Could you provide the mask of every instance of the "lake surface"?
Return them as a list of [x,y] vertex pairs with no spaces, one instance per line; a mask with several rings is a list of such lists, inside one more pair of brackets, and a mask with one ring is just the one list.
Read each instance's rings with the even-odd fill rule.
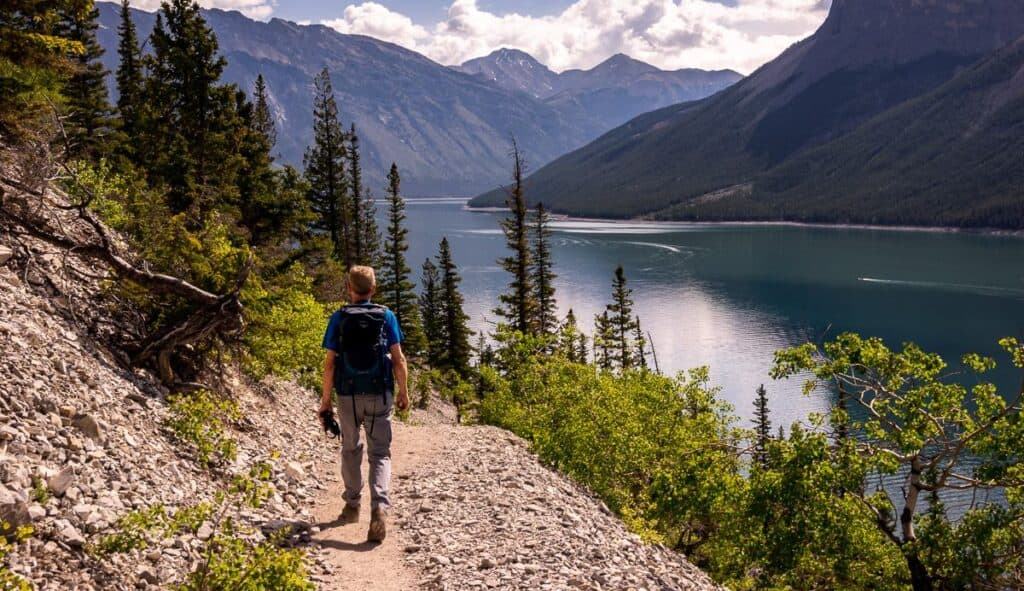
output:
[[[1024,239],[1015,236],[772,225],[605,222],[563,220],[554,223],[553,248],[559,313],[573,308],[586,332],[592,331],[593,318],[609,301],[614,267],[623,264],[644,329],[650,332],[662,372],[673,372],[703,365],[710,365],[712,380],[743,421],[749,425],[755,388],[764,382],[770,396],[773,424],[787,426],[815,411],[829,410],[833,395],[825,389],[804,397],[800,378],[773,383],[768,375],[775,350],[852,331],[882,337],[893,347],[907,340],[939,353],[955,367],[963,352],[974,351],[995,356],[1001,368],[991,375],[1005,393],[1016,392],[1021,376],[1001,353],[996,341],[1003,336],[1024,336]],[[408,201],[409,261],[417,274],[424,259],[435,254],[441,237],[448,237],[463,278],[462,288],[473,330],[490,330],[496,318],[491,311],[510,278],[495,262],[507,252],[498,224],[504,213],[469,211],[462,199],[417,199]]]

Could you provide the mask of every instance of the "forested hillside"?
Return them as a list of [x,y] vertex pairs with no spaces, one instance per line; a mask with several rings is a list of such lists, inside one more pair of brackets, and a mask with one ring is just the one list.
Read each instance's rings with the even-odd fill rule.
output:
[[[1015,2],[921,4],[901,1],[896,3],[834,2],[828,20],[813,36],[796,45],[746,79],[712,98],[643,115],[543,168],[530,177],[531,198],[566,214],[617,217],[654,216],[661,218],[697,220],[754,219],[865,223],[1021,227],[1019,197],[1006,192],[1012,181],[987,183],[997,168],[1009,180],[1019,168],[995,164],[1013,150],[1016,121],[1012,114],[1014,100],[1001,94],[1002,81],[975,73],[988,54],[1024,35],[1024,8]],[[901,137],[907,147],[873,168],[854,165],[889,148],[892,136],[884,126],[911,124],[907,114],[925,104],[911,101],[926,94],[932,116],[980,101],[952,118],[936,116],[920,127]],[[494,191],[473,200],[476,205],[500,203],[502,196]],[[986,92],[1001,96],[992,107],[1006,116],[994,116],[983,103]],[[1011,69],[1020,56],[1010,50],[996,58]],[[852,143],[859,144],[863,157],[847,161]],[[977,83],[994,85],[987,91],[968,91]],[[927,190],[929,206],[922,210],[919,194]],[[966,78],[929,95],[958,75]],[[838,180],[832,176],[834,165],[842,167]],[[939,151],[940,158],[927,157],[928,150]],[[904,163],[907,148],[915,151]]]

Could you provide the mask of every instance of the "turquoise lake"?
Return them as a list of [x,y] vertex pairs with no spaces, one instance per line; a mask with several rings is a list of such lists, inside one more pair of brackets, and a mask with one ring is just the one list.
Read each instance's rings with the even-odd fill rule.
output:
[[[857,229],[784,225],[696,224],[557,220],[553,225],[557,296],[561,315],[572,307],[587,332],[609,299],[612,274],[618,264],[624,265],[644,329],[650,332],[662,372],[673,372],[701,365],[710,366],[712,379],[745,422],[750,417],[755,388],[763,382],[770,395],[773,423],[787,426],[810,412],[828,410],[833,396],[826,389],[804,397],[799,379],[773,383],[768,374],[775,350],[851,331],[882,337],[892,346],[908,340],[941,354],[955,369],[963,352],[975,351],[995,356],[1002,366],[992,376],[1005,392],[1017,391],[1022,375],[1009,367],[996,342],[1002,336],[1024,336],[1024,240],[1020,237],[962,233]],[[469,211],[461,199],[408,199],[409,261],[416,274],[425,258],[436,253],[439,240],[447,235],[462,274],[467,309],[474,330],[489,330],[496,318],[491,311],[510,278],[496,263],[506,250],[498,224],[504,213]],[[377,215],[383,222],[383,202]]]

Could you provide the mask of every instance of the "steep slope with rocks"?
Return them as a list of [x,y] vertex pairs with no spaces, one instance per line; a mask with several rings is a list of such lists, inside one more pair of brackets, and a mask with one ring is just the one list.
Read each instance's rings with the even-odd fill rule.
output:
[[365,544],[365,526],[337,524],[340,493],[337,443],[325,439],[314,419],[315,396],[294,384],[272,379],[254,383],[230,367],[210,383],[239,402],[244,415],[228,427],[239,448],[237,460],[216,470],[201,469],[191,450],[160,425],[168,414],[168,393],[149,372],[125,369],[121,351],[108,347],[102,337],[117,326],[103,267],[22,235],[5,233],[0,236],[0,330],[4,363],[0,365],[0,519],[35,530],[6,557],[9,569],[41,590],[145,589],[177,584],[201,560],[204,542],[212,533],[209,523],[167,542],[100,561],[90,551],[126,513],[160,503],[171,509],[210,500],[231,481],[231,474],[278,453],[270,479],[275,492],[261,509],[242,509],[236,516],[258,538],[286,523],[301,522],[301,532],[288,541],[307,548],[310,578],[322,589],[426,588],[439,589],[569,587],[585,589],[718,589],[681,556],[660,547],[643,545],[585,489],[540,463],[520,438],[491,427],[456,427],[452,408],[435,399],[429,411],[416,411],[409,423],[396,425],[393,525],[387,541],[381,547]]

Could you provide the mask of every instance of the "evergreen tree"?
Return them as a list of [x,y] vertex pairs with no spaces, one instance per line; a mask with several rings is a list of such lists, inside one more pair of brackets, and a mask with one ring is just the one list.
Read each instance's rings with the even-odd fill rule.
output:
[[558,348],[561,355],[565,357],[568,361],[575,363],[587,363],[587,340],[586,335],[581,332],[573,310],[569,309],[564,322],[559,330],[559,337]]
[[532,261],[529,240],[530,231],[527,217],[528,213],[524,193],[524,164],[517,145],[513,140],[513,184],[506,199],[506,203],[510,211],[510,216],[500,222],[511,255],[498,260],[503,269],[512,275],[512,280],[508,285],[509,292],[499,295],[500,306],[494,310],[495,314],[506,319],[511,329],[528,334],[535,325],[537,304],[531,275]]
[[444,331],[446,341],[441,366],[446,369],[451,369],[463,376],[468,376],[470,367],[470,361],[472,350],[468,340],[472,333],[467,324],[469,318],[463,311],[463,297],[459,291],[458,286],[461,281],[457,268],[453,261],[449,243],[446,237],[441,240],[438,258],[438,266],[440,270]]
[[540,335],[554,336],[557,328],[555,289],[552,281],[558,276],[554,275],[550,247],[550,238],[552,233],[550,229],[550,215],[545,209],[542,203],[538,203],[535,211],[533,229],[533,256],[531,273],[534,281],[536,308],[536,330]]
[[255,130],[262,134],[265,139],[268,146],[268,150],[273,148],[276,143],[276,127],[271,110],[269,105],[266,84],[261,73],[257,77],[254,88],[254,107],[253,126]]
[[143,122],[141,132],[132,139],[136,149],[136,162],[149,171],[150,179],[168,188],[168,203],[173,213],[188,211],[194,219],[215,210],[218,200],[233,190],[241,160],[236,157],[238,143],[236,135],[245,123],[237,114],[237,88],[217,84],[227,63],[219,54],[216,37],[203,18],[198,4],[190,0],[171,0],[163,3],[150,37],[153,53],[145,58],[148,75],[145,86],[144,101],[148,115]]
[[408,231],[404,224],[406,218],[404,200],[400,193],[400,179],[398,167],[393,162],[388,177],[388,220],[387,233],[380,271],[380,285],[377,292],[381,302],[393,310],[404,332],[403,349],[411,356],[419,356],[427,350],[426,340],[420,322],[420,315],[416,304],[415,285],[410,279],[411,271],[406,261],[405,254],[409,248],[407,239]]
[[349,188],[346,169],[346,136],[338,117],[338,110],[329,73],[326,66],[314,80],[315,93],[313,118],[314,144],[307,149],[304,157],[305,175],[310,186],[310,205],[317,217],[313,228],[330,236],[334,256],[347,266],[352,265],[348,246],[350,209],[348,202]]
[[363,209],[365,202],[363,191],[358,137],[354,122],[347,136],[348,140],[350,203],[351,211],[349,217],[353,225],[350,235],[349,247],[351,261],[358,262],[367,260],[366,246],[364,242],[367,234],[363,226],[366,219]]
[[433,367],[440,367],[447,341],[444,318],[444,313],[441,289],[441,278],[438,268],[429,257],[424,262],[422,268],[422,288],[419,298],[419,308],[422,319],[424,336],[427,342],[428,363]]
[[48,124],[50,117],[50,102],[60,103],[61,86],[76,69],[75,59],[69,57],[86,51],[81,42],[70,39],[64,24],[68,18],[84,18],[93,7],[91,0],[55,0],[44,2],[37,0],[5,0],[0,12],[0,134],[9,144],[37,128],[37,124]]
[[614,368],[616,335],[614,325],[606,309],[603,313],[595,317],[595,328],[593,337],[594,363],[602,370],[609,371]]
[[357,229],[360,234],[361,256],[355,259],[357,263],[375,267],[379,265],[382,257],[381,237],[376,220],[376,202],[370,190],[366,189],[363,194],[360,212],[362,219]]
[[648,369],[647,358],[647,340],[642,330],[639,316],[635,316],[634,322],[633,343],[635,347],[635,355],[636,367],[643,369]]
[[99,11],[94,7],[87,11],[66,13],[61,27],[63,36],[79,45],[83,51],[76,51],[69,56],[75,64],[73,73],[64,85],[63,93],[66,98],[68,118],[64,128],[67,134],[69,157],[97,158],[113,130],[113,114],[108,98],[105,80],[107,71],[100,61],[104,52],[96,39]]
[[[755,437],[753,457],[754,462],[764,468],[769,468],[768,445],[772,437],[771,424],[769,417],[770,412],[766,389],[763,384],[756,389],[756,397],[754,402],[755,414],[754,422],[755,424]],[[780,427],[779,437],[782,437],[781,425]]]
[[[143,107],[143,60],[137,37],[136,28],[132,19],[128,0],[122,0],[120,11],[119,38],[119,64],[116,74],[118,97],[117,107],[121,118],[122,128],[130,139],[135,136]],[[132,147],[132,142],[126,142],[125,147],[130,151]]]
[[633,312],[632,290],[627,287],[627,282],[623,268],[620,264],[616,269],[613,284],[612,303],[607,306],[608,317],[611,324],[609,337],[612,345],[611,354],[613,364],[623,370],[631,369],[636,365],[637,361],[634,357],[633,335],[635,331],[635,326]]

